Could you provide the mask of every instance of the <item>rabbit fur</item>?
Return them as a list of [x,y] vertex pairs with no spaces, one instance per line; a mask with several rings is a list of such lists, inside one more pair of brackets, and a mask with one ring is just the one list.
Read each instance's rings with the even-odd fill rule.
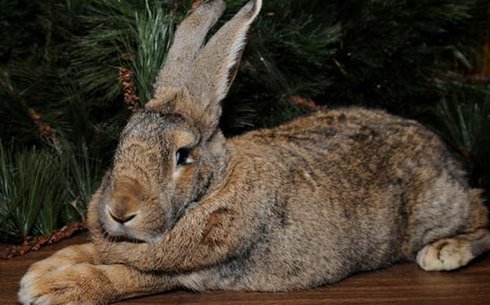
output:
[[249,2],[205,44],[206,35],[222,14],[226,6],[222,0],[205,2],[185,19],[177,30],[175,40],[156,82],[154,98],[144,108],[133,115],[122,133],[113,163],[89,205],[88,218],[91,234],[91,243],[65,248],[47,259],[33,265],[22,279],[18,298],[24,304],[105,304],[125,298],[165,291],[182,287],[200,291],[208,290],[283,291],[313,287],[338,281],[353,273],[381,268],[400,261],[416,261],[424,270],[449,270],[461,267],[490,247],[490,238],[487,229],[487,211],[480,201],[480,191],[469,188],[464,172],[437,136],[416,122],[378,111],[350,108],[315,113],[275,128],[255,131],[226,140],[218,126],[221,109],[220,103],[227,93],[243,50],[246,35],[262,4],[260,0]]

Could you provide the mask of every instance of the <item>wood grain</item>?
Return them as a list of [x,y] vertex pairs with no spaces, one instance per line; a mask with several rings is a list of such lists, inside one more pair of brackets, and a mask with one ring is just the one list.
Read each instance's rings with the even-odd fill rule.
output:
[[[421,270],[414,264],[402,264],[380,271],[355,275],[335,285],[314,289],[284,293],[211,292],[205,293],[196,293],[184,291],[179,291],[125,301],[117,304],[164,304],[168,305],[181,304],[232,304],[263,305],[282,304],[288,305],[327,304],[331,305],[350,304],[360,305],[369,304],[388,304],[392,305],[403,304],[431,305],[435,304],[448,305],[490,305],[490,255],[487,254],[473,263],[468,267],[457,271],[438,273],[428,273]],[[21,277],[32,263],[48,256],[57,250],[70,244],[82,243],[87,241],[86,235],[80,235],[57,245],[45,248],[25,256],[9,260],[0,260],[0,304],[18,304],[16,295]]]

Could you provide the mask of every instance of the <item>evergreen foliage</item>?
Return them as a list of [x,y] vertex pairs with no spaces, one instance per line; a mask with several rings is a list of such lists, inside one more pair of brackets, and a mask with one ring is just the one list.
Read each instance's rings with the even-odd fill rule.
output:
[[46,149],[39,150],[35,148],[20,151],[14,148],[14,142],[10,145],[0,145],[0,177],[2,178],[0,186],[0,239],[14,241],[19,241],[29,236],[36,235],[46,235],[69,222],[78,221],[84,217],[86,203],[96,189],[101,165],[94,161],[89,159],[85,147],[80,147],[76,153],[69,147],[63,147],[58,151]]
[[488,159],[490,155],[490,92],[489,87],[483,87],[480,85],[462,84],[456,83],[441,92],[442,96],[440,101],[436,107],[435,114],[438,116],[430,123],[433,127],[440,135],[452,148],[457,154],[469,173],[472,184],[475,185],[489,188],[490,184],[490,163]]
[[[286,0],[268,0],[251,32],[251,38],[229,97],[225,100],[221,126],[227,135],[232,136],[252,129],[273,126],[319,107],[328,108],[353,105],[382,108],[399,115],[420,120],[438,132],[465,164],[474,187],[490,187],[490,81],[490,1],[486,0],[368,0],[364,1]],[[120,132],[131,112],[145,104],[151,98],[155,76],[164,61],[177,25],[192,7],[193,0],[0,0],[0,141],[0,239],[18,240],[30,235],[45,234],[68,222],[82,219],[84,207],[110,160]],[[228,10],[221,24],[231,17],[246,0],[227,0]]]

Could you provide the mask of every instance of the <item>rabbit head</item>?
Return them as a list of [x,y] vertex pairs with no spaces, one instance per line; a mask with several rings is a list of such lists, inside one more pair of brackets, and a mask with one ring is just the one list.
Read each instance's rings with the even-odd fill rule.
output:
[[225,4],[222,0],[206,1],[186,18],[177,29],[173,44],[168,53],[165,64],[157,78],[153,97],[144,108],[133,115],[122,133],[112,166],[103,182],[99,191],[100,200],[93,200],[90,216],[109,237],[151,241],[169,230],[186,209],[202,199],[222,177],[229,157],[225,140],[218,126],[221,109],[220,103],[228,91],[244,47],[247,33],[262,4],[261,0],[249,2],[205,44],[205,37],[210,29],[224,12]]

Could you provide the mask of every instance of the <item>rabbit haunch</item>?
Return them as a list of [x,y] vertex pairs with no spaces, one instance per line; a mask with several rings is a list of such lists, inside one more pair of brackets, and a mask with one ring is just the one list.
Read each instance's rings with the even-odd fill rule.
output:
[[[425,270],[451,270],[463,266],[490,247],[487,212],[480,199],[480,193],[468,186],[464,172],[437,136],[419,124],[378,111],[355,108],[318,112],[272,129],[259,130],[226,140],[218,127],[222,101],[234,76],[248,29],[261,8],[262,1],[250,1],[206,43],[205,36],[224,11],[223,0],[206,1],[182,22],[155,86],[155,95],[145,108],[132,116],[122,134],[112,165],[89,205],[88,217],[92,242],[63,249],[47,259],[34,264],[22,279],[19,300],[25,304],[104,304],[126,298],[166,291],[182,287],[197,290],[228,290],[281,291],[312,287],[338,281],[356,272],[378,269],[403,260],[415,261]],[[188,162],[179,161],[185,151]]]

